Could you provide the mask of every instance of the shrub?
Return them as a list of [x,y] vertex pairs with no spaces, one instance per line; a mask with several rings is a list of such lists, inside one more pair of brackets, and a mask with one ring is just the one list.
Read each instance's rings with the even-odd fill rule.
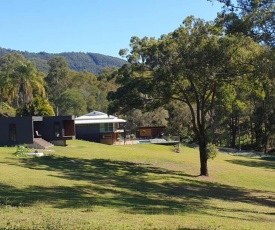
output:
[[217,156],[218,152],[218,149],[215,144],[209,143],[208,143],[206,147],[207,160],[208,159],[213,159]]
[[53,116],[55,115],[53,107],[52,107],[47,99],[44,99],[39,97],[35,97],[33,100],[25,104],[21,107],[17,109],[16,114],[18,116]]
[[28,146],[26,144],[24,145],[18,145],[15,153],[13,154],[17,156],[22,156],[26,155],[26,154],[29,150]]

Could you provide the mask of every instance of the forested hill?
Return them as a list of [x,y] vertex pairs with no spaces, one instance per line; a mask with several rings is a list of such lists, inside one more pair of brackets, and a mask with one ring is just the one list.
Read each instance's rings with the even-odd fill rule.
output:
[[49,67],[47,61],[52,58],[58,56],[62,56],[66,58],[68,62],[71,69],[78,71],[86,70],[95,74],[98,74],[102,68],[111,67],[120,67],[127,62],[122,59],[101,54],[95,53],[71,52],[58,53],[54,54],[43,52],[35,53],[24,51],[20,51],[2,48],[0,46],[0,57],[7,54],[16,52],[22,54],[26,59],[31,60],[35,62],[39,71],[47,72]]

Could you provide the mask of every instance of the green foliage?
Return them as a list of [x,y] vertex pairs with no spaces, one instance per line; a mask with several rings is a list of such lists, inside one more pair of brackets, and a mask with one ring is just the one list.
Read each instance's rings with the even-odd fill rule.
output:
[[0,115],[6,117],[14,117],[16,113],[16,110],[13,108],[8,104],[4,102],[0,102]]
[[77,72],[73,71],[70,71],[66,79],[63,80],[61,84],[66,85],[66,89],[73,89],[78,92],[80,96],[84,99],[86,108],[85,111],[91,111],[95,110],[96,105],[99,104],[100,105],[102,101],[100,99],[101,93],[98,87],[98,83],[97,79],[95,75],[86,71]]
[[75,89],[68,89],[60,95],[60,96],[56,101],[56,105],[58,108],[59,115],[73,115],[80,116],[87,113],[87,105],[83,97],[79,91]]
[[126,120],[130,121],[130,123],[133,123],[136,127],[149,126],[166,126],[167,124],[167,120],[169,116],[168,113],[168,111],[163,108],[158,108],[154,110],[146,112],[140,111],[142,110],[135,109],[127,113],[126,118]]
[[258,43],[264,43],[274,47],[275,45],[275,19],[274,15],[275,7],[275,0],[240,0],[236,1],[230,0],[216,0],[224,4],[224,10],[219,16],[217,20],[219,23],[223,24],[227,33],[230,34],[242,33],[251,37]]
[[189,109],[188,106],[183,104],[179,102],[172,102],[165,106],[165,107],[169,113],[168,123],[166,128],[165,130],[165,134],[175,135],[179,136],[181,141],[185,143],[189,143],[195,141],[194,136],[192,129],[191,114]]
[[20,156],[25,156],[26,154],[27,152],[28,154],[29,148],[26,144],[24,145],[18,145],[16,148],[16,150],[13,154],[17,156],[17,157]]
[[[87,71],[83,71],[77,72],[69,69],[68,64],[63,57],[59,57],[50,60],[49,63],[51,66],[49,73],[45,79],[47,83],[47,90],[49,99],[53,103],[55,107],[59,109],[59,114],[66,114],[70,113],[78,115],[83,115],[82,112],[84,112],[96,110],[106,112],[107,110],[108,102],[106,98],[107,92],[111,90],[116,88],[114,82],[109,75],[113,74],[113,69],[109,70],[112,72],[105,71],[99,81],[94,74]],[[75,94],[79,100],[80,105],[78,106],[76,105],[78,102],[68,95],[68,89],[73,90]],[[66,102],[63,97],[70,97],[70,102]],[[72,109],[73,106],[75,108],[79,107],[79,109]],[[111,79],[110,81],[107,79]]]
[[22,108],[17,109],[16,114],[18,116],[53,116],[55,115],[53,107],[52,107],[47,99],[39,98],[41,97],[37,97],[32,100],[32,101],[25,104],[21,107]]
[[17,53],[13,53],[7,55],[0,58],[0,86],[1,100],[9,103],[12,107],[17,108],[21,106],[27,102],[31,101],[34,96],[38,96],[45,97],[44,81],[43,79],[44,75],[42,73],[38,72],[34,63],[24,58],[23,55]]
[[63,80],[67,78],[69,73],[69,69],[68,64],[65,58],[63,57],[54,57],[48,61],[48,63],[50,67],[49,71],[46,77],[45,78],[46,86],[46,90],[50,101],[54,103],[55,103],[55,101],[66,88],[66,86],[63,82]]
[[[249,72],[253,71],[253,65],[255,57],[262,51],[257,44],[247,37],[243,36],[223,36],[222,29],[211,22],[207,22],[193,17],[187,17],[184,21],[181,27],[159,39],[145,37],[141,39],[137,37],[132,37],[130,45],[131,49],[127,55],[123,50],[121,54],[125,55],[130,64],[121,68],[118,73],[117,82],[120,86],[116,92],[109,93],[108,98],[110,100],[109,109],[109,114],[117,111],[124,113],[132,109],[151,110],[166,105],[170,102],[178,102],[179,106],[187,105],[191,115],[192,128],[200,146],[201,156],[201,175],[206,175],[207,157],[205,151],[205,143],[207,139],[207,133],[211,127],[207,120],[208,114],[212,114],[219,90],[222,86],[236,83],[238,85],[249,80]],[[237,98],[233,98],[235,106],[244,109],[245,103]],[[229,96],[221,92],[219,96],[223,98]]]
[[[47,54],[48,53],[42,52],[37,55],[43,58],[43,62],[47,62],[47,73],[46,77],[40,72],[35,72],[35,66],[24,58],[26,56],[29,60],[33,60],[37,61],[36,57],[32,57],[32,53],[27,52],[23,52],[23,55],[16,53],[11,53],[14,51],[0,48],[0,54],[7,54],[7,57],[1,58],[2,67],[0,69],[0,102],[3,101],[18,109],[18,114],[29,114],[36,113],[33,108],[31,110],[30,104],[24,105],[31,101],[33,97],[45,97],[45,91],[44,84],[46,87],[47,98],[56,110],[57,106],[62,107],[61,111],[63,114],[65,106],[60,105],[62,100],[61,95],[68,89],[75,89],[85,101],[85,109],[81,109],[77,114],[84,115],[79,112],[96,110],[106,112],[108,106],[107,93],[112,90],[116,90],[115,77],[117,73],[117,67],[127,62],[119,59],[108,57],[107,59],[102,55],[97,54],[71,53],[64,53],[60,56]],[[89,59],[93,59],[98,69],[94,72],[101,73],[98,78],[92,73],[86,70],[78,72],[70,69],[71,65],[70,61],[79,61],[86,63]],[[85,68],[85,64],[80,64],[79,68],[75,67],[78,71],[82,68],[89,69]],[[116,60],[122,61],[121,64],[117,64]],[[80,107],[84,105],[81,98],[81,103]],[[16,76],[23,76],[20,79]],[[23,106],[25,111],[22,112]],[[12,75],[9,73],[17,73]]]
[[219,151],[216,145],[211,143],[209,143],[206,145],[206,149],[207,159],[211,159],[213,160],[218,155]]

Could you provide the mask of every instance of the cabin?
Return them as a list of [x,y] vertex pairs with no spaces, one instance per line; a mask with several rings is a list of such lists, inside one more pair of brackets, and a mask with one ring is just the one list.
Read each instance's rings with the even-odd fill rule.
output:
[[149,139],[162,138],[164,134],[166,126],[148,126],[146,127],[138,127],[136,131],[136,137],[140,139]]
[[102,112],[97,111],[93,111],[85,115],[75,118],[76,134],[76,139],[84,140],[94,142],[112,145],[121,143],[121,139],[124,135],[126,120],[118,118],[118,117],[106,114]]
[[13,146],[25,144],[29,145],[31,147],[44,149],[54,145],[66,146],[66,141],[70,140],[75,138],[75,131],[74,116],[52,116],[48,117],[36,116],[27,116],[23,117],[4,117],[0,118],[0,125],[1,129],[0,136],[0,146]]

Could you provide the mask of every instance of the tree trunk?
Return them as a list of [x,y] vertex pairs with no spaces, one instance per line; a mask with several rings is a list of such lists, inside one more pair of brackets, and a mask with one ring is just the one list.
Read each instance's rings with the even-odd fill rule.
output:
[[200,176],[209,176],[208,171],[207,162],[207,158],[202,155],[205,155],[200,153],[200,162],[201,166],[200,171]]
[[267,154],[268,142],[267,127],[266,120],[264,123],[264,138],[263,142],[264,148],[264,154]]
[[200,136],[199,143],[200,160],[200,166],[201,164],[200,171],[200,176],[209,176],[208,172],[207,161],[206,144],[205,138],[204,136]]
[[197,114],[195,117],[195,113],[191,104],[188,104],[191,112],[192,118],[193,130],[196,135],[198,139],[199,144],[200,162],[201,167],[200,168],[200,176],[209,176],[208,171],[207,162],[206,143],[206,139],[205,120],[205,115],[202,110],[199,101],[198,100],[196,104],[197,106],[196,112]]
[[237,147],[236,146],[237,129],[237,117],[236,115],[232,113],[231,116],[231,121],[230,125],[231,133],[231,143],[230,147],[233,148]]
[[250,117],[250,126],[251,140],[251,146],[255,145],[254,144],[254,137],[253,124],[253,120],[251,116]]

